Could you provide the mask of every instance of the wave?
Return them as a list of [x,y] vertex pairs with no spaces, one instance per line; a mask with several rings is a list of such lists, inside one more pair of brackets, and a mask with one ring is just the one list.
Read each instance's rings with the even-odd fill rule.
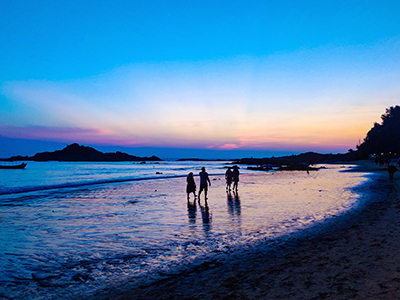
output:
[[[186,175],[175,175],[151,177],[137,177],[109,179],[96,180],[79,182],[75,182],[58,184],[46,185],[31,186],[17,187],[9,187],[5,188],[0,186],[0,196],[4,195],[17,194],[23,193],[40,191],[57,189],[72,188],[80,187],[85,186],[89,186],[102,184],[119,183],[136,181],[151,180],[163,179],[180,178],[188,176]],[[213,175],[224,175],[222,174],[209,174],[210,176]]]
[[69,188],[73,188],[85,186],[89,186],[101,184],[118,183],[147,180],[166,179],[184,177],[188,175],[172,175],[170,176],[144,177],[142,178],[127,178],[107,179],[87,181],[66,183],[49,185],[28,186],[20,187],[4,188],[0,188],[0,195],[4,195],[22,193],[39,191],[57,189]]

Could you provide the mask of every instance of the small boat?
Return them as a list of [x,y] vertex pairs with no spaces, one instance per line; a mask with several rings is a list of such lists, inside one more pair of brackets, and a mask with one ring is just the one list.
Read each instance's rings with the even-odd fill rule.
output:
[[14,165],[1,165],[0,163],[0,169],[24,169],[26,167],[27,163],[20,163],[22,164]]

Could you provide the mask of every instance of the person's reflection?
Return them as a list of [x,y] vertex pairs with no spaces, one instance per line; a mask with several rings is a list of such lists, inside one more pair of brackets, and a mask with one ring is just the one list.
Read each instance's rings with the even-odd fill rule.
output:
[[236,192],[238,191],[234,192],[234,199],[235,197],[234,205],[234,209],[235,211],[237,216],[240,216],[241,214],[241,204],[238,192]]
[[234,191],[232,197],[232,193],[229,191],[227,193],[227,199],[228,213],[233,217],[242,215],[241,214],[241,206],[240,199],[238,193]]
[[194,226],[196,222],[196,214],[197,210],[196,206],[196,202],[195,199],[192,203],[188,198],[187,203],[187,207],[189,222],[190,227]]
[[207,233],[211,230],[211,228],[212,218],[210,212],[208,204],[208,203],[206,200],[204,206],[201,205],[199,200],[199,204],[202,216],[203,228],[206,234]]
[[230,190],[226,192],[227,194],[227,201],[228,211],[229,215],[234,216],[234,203],[231,191]]
[[237,234],[241,234],[241,206],[239,197],[238,193],[234,191],[233,194],[229,191],[228,193],[227,191],[227,199],[228,213],[230,217],[231,228],[230,229],[235,231]]

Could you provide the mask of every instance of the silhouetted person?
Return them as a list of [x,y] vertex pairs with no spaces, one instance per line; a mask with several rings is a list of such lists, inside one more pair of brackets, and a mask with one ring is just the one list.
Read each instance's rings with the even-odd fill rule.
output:
[[236,190],[238,189],[239,175],[239,170],[237,166],[234,166],[233,168],[232,175],[233,185],[233,189]]
[[[205,170],[205,167],[202,167],[200,174],[199,172],[200,178],[200,188],[198,196],[198,200],[200,201],[200,196],[202,191],[204,190],[205,194],[205,200],[207,200],[208,185],[210,186],[211,186],[211,183],[208,174]],[[208,182],[208,184],[206,183]]]
[[190,193],[192,193],[194,194],[194,198],[196,198],[196,185],[194,179],[193,174],[194,173],[190,172],[187,177],[187,185],[186,189],[188,201],[190,197]]
[[232,178],[232,171],[230,167],[229,167],[226,172],[225,174],[226,184],[226,189],[231,190]]
[[389,165],[388,168],[389,175],[390,179],[393,179],[394,174],[397,170],[397,168],[393,165]]

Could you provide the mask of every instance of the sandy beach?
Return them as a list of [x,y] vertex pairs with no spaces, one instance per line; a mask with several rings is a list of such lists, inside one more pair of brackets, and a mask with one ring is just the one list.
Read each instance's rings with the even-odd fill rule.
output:
[[340,217],[329,225],[322,228],[318,234],[305,231],[302,237],[283,241],[279,250],[272,251],[262,247],[247,253],[236,253],[232,259],[223,262],[211,261],[183,274],[175,274],[166,279],[141,287],[128,284],[92,295],[96,299],[400,299],[400,205],[399,201],[400,189],[399,173],[390,181],[387,173],[368,161],[359,166],[363,170],[370,170],[376,172],[378,176],[371,182],[362,186],[367,198],[363,207]]

